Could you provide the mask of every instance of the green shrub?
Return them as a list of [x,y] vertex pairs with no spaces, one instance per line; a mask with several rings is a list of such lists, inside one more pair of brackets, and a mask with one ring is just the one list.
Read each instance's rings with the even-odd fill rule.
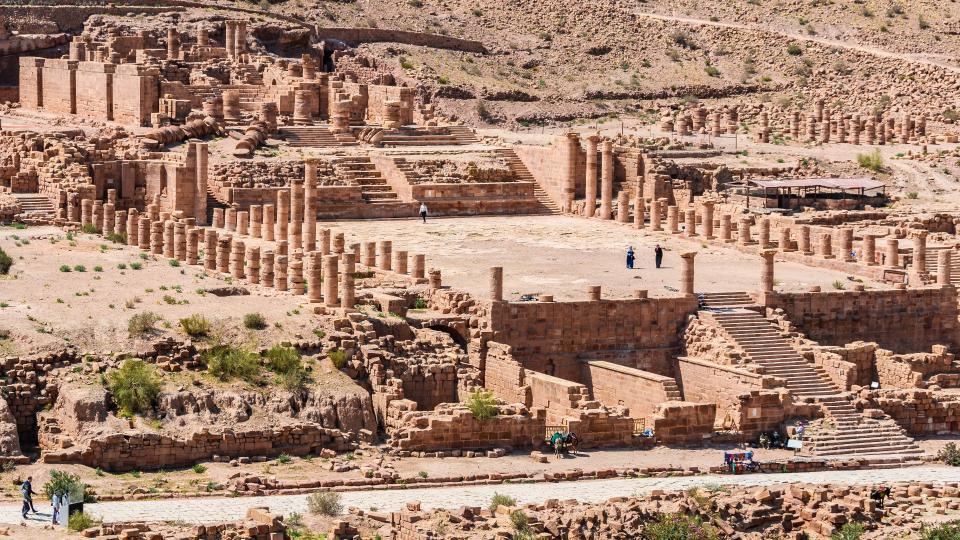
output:
[[75,265],[72,269],[76,272],[82,273],[86,271],[86,269],[84,265]]
[[208,320],[200,314],[195,314],[186,318],[180,319],[179,324],[185,333],[192,337],[200,337],[208,335],[211,329],[211,326]]
[[155,324],[163,319],[161,316],[152,312],[145,312],[143,313],[135,314],[129,319],[128,326],[128,331],[131,337],[139,336],[152,331],[155,330]]
[[284,453],[279,455],[276,460],[278,464],[288,464],[292,462],[292,457],[289,455]]
[[133,270],[138,270],[142,269],[142,264],[138,262],[133,262],[128,266]]
[[43,491],[47,498],[51,498],[55,495],[69,495],[70,500],[75,502],[84,500],[86,485],[80,481],[80,476],[59,470],[53,470],[50,474],[50,479],[43,487]]
[[918,192],[907,192],[905,195],[907,199],[917,199],[919,195]]
[[496,401],[492,392],[480,389],[474,392],[470,395],[467,402],[467,406],[476,420],[484,421],[493,418],[497,413]]
[[715,528],[708,524],[704,524],[699,517],[680,514],[661,514],[658,519],[644,526],[642,536],[643,540],[714,540],[719,539],[719,535]]
[[856,157],[858,165],[862,168],[877,172],[882,171],[884,164],[882,156],[878,148],[873,151],[874,152],[863,154],[858,154]]
[[179,267],[180,265],[180,261],[176,259],[170,259],[168,262],[171,267]]
[[192,466],[192,471],[195,473],[199,474],[203,474],[208,469],[203,465],[199,463],[198,463]]
[[787,48],[787,53],[792,56],[797,56],[802,55],[803,51],[799,45],[795,44],[790,44]]
[[276,345],[267,350],[265,354],[268,369],[278,374],[285,373],[302,368],[301,357],[297,350],[291,347]]
[[73,514],[69,515],[68,522],[68,528],[72,531],[80,531],[97,526],[100,522],[84,512],[78,512]]
[[720,73],[719,69],[714,66],[710,65],[712,66],[706,66],[705,68],[705,72],[711,77],[719,77]]
[[219,345],[205,351],[202,355],[208,370],[211,374],[224,381],[236,378],[249,382],[254,382],[260,374],[260,367],[259,358],[257,354],[243,348],[225,345]]
[[71,272],[71,267],[68,265],[64,264],[59,267],[59,271],[62,272],[67,273]]
[[428,305],[427,301],[423,298],[422,297],[418,297],[414,303],[413,308],[416,309],[427,309]]
[[94,272],[101,272],[103,271],[103,267],[99,265],[97,265],[93,267]]
[[510,513],[509,517],[515,532],[514,539],[519,535],[525,537],[529,536],[530,532],[529,525],[529,520],[526,514],[521,510],[517,509]]
[[259,313],[249,313],[244,316],[243,323],[245,328],[255,330],[260,330],[266,328],[266,322],[264,317]]
[[127,244],[127,236],[125,232],[118,233],[114,232],[107,235],[106,239],[114,243],[121,244]]
[[498,493],[495,492],[490,501],[488,508],[491,512],[495,512],[499,506],[512,507],[517,505],[516,500],[510,496]]
[[0,275],[7,275],[10,269],[14,263],[13,259],[0,247]]
[[841,527],[838,531],[831,535],[831,540],[857,540],[865,533],[865,527],[861,524],[853,522],[848,522]]
[[82,227],[81,230],[83,233],[92,234],[98,234],[102,231],[98,230],[95,225],[91,224],[87,224]]
[[920,530],[922,540],[960,540],[960,520],[956,520],[934,525],[924,525]]
[[307,501],[308,509],[311,514],[329,516],[338,516],[342,511],[341,495],[339,493],[326,490],[315,492],[307,497]]
[[838,280],[836,280],[832,283],[832,287],[837,290],[841,290],[845,289],[845,285],[842,281]]
[[327,352],[328,357],[336,368],[339,369],[343,368],[346,364],[346,351],[339,349],[334,349]]
[[138,359],[126,359],[120,368],[111,372],[107,376],[107,385],[119,410],[125,413],[134,414],[142,413],[152,407],[156,400],[161,388],[161,381],[155,367]]
[[945,445],[938,453],[938,458],[946,464],[953,466],[960,466],[960,447],[955,443],[952,442]]

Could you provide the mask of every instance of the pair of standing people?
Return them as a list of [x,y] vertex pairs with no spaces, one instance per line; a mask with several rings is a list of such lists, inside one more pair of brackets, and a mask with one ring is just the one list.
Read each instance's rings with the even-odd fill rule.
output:
[[[629,246],[626,255],[626,265],[627,269],[633,269],[635,261],[635,252],[632,246]],[[660,268],[663,260],[663,248],[657,243],[654,250],[656,268]]]
[[[20,489],[23,498],[22,515],[23,519],[27,519],[28,512],[38,513],[35,508],[32,500],[32,496],[37,494],[32,490],[32,476],[28,476],[26,480],[21,484]],[[60,521],[60,514],[66,501],[66,497],[58,493],[54,493],[51,500],[52,510],[52,523],[57,525]]]

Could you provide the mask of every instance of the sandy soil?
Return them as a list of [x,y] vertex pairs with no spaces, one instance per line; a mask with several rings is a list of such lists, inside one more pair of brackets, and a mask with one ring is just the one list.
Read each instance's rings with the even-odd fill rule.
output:
[[[760,258],[729,249],[658,233],[638,231],[629,226],[603,221],[561,216],[518,216],[433,219],[424,224],[416,220],[338,222],[334,225],[347,234],[349,243],[370,238],[392,238],[395,249],[427,254],[427,266],[441,268],[444,284],[481,296],[487,296],[487,273],[490,266],[504,266],[504,295],[513,300],[525,294],[553,294],[556,299],[585,299],[588,285],[602,285],[606,298],[628,298],[634,289],[648,289],[651,296],[674,296],[680,288],[680,253],[697,250],[695,288],[697,292],[753,291],[759,287]],[[779,290],[804,290],[815,284],[829,290],[835,280],[847,281],[847,274],[790,263],[777,263],[776,276]],[[655,269],[652,250],[658,242],[667,250],[662,268]],[[638,253],[635,270],[625,269],[625,251],[631,245]]]
[[[233,285],[228,278],[205,274],[199,267],[173,266],[162,256],[142,255],[137,248],[110,243],[94,235],[75,234],[70,241],[62,230],[52,227],[32,227],[22,230],[0,226],[0,246],[16,260],[9,276],[0,281],[0,329],[9,332],[9,339],[0,339],[0,354],[19,354],[71,345],[88,352],[112,352],[136,350],[147,343],[142,339],[130,339],[127,328],[131,315],[152,311],[164,318],[149,338],[169,332],[181,339],[186,338],[176,323],[180,319],[200,312],[214,324],[216,333],[226,339],[272,343],[298,336],[309,336],[318,323],[305,299],[258,286],[242,285],[251,295],[219,297],[201,291],[205,289]],[[243,314],[261,312],[270,327],[258,332],[247,332],[242,325]],[[143,265],[139,271],[131,268],[133,263]],[[59,270],[64,265],[70,267],[69,273]]]

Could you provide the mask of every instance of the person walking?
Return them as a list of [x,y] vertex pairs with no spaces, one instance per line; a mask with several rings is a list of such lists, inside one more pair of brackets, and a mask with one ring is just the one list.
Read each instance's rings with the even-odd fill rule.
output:
[[627,269],[634,269],[635,253],[633,247],[629,245],[626,255],[626,265]]
[[427,206],[422,202],[419,209],[419,214],[423,221],[423,223],[426,223],[427,214],[428,214]]
[[58,524],[58,520],[62,499],[60,494],[55,492],[52,497],[51,501],[52,509],[52,522],[54,525]]
[[658,243],[655,247],[655,258],[656,268],[660,268],[662,263],[663,257],[663,249]]
[[20,489],[23,499],[22,515],[25,520],[28,512],[31,511],[37,514],[32,501],[32,495],[36,494],[32,489],[32,476],[28,476],[26,480],[21,484]]

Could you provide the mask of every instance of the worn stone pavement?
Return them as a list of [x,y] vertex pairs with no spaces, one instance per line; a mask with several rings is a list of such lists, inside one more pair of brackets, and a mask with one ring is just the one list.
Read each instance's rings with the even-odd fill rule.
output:
[[[556,483],[514,484],[343,492],[342,501],[345,509],[350,506],[381,511],[397,511],[408,501],[420,500],[424,509],[441,508],[455,508],[466,505],[485,506],[495,492],[513,496],[520,504],[541,502],[547,499],[577,499],[583,502],[599,502],[615,496],[643,495],[657,489],[669,491],[685,490],[691,487],[709,485],[730,485],[761,486],[788,483],[799,483],[866,485],[890,482],[960,482],[960,468],[940,466],[925,466],[908,468],[778,474],[757,474],[737,476],[713,475],[681,477],[592,480]],[[87,511],[106,522],[133,521],[208,523],[242,519],[248,508],[265,506],[284,515],[307,512],[305,495],[182,499],[110,502],[85,505]],[[20,523],[19,505],[0,505],[0,523]],[[50,509],[45,503],[37,502],[37,509],[45,513]],[[27,523],[42,523],[40,517]]]

